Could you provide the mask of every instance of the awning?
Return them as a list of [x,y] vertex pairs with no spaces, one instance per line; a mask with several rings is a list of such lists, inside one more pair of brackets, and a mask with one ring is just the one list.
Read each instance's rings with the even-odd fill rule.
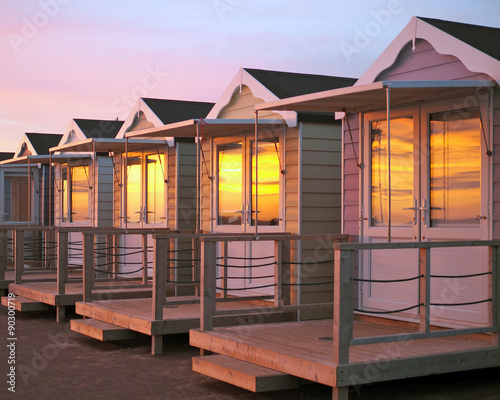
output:
[[[196,126],[198,125],[199,135],[208,136],[222,136],[234,134],[238,134],[244,132],[255,132],[255,119],[191,119],[166,125],[156,128],[146,129],[135,132],[130,132],[125,134],[128,138],[151,137],[184,137],[195,138],[197,134]],[[259,126],[260,129],[277,125],[285,125],[286,121],[279,119],[268,120],[264,119],[259,119]]]
[[[126,139],[102,138],[91,138],[82,141],[60,145],[52,148],[50,148],[50,152],[73,152],[86,153],[84,152],[93,153],[94,151],[97,153],[108,153],[106,152],[120,153],[125,151]],[[167,140],[149,140],[145,139],[139,140],[134,140],[128,139],[128,151],[137,151],[167,144]],[[59,156],[59,154],[53,156]]]
[[90,158],[90,155],[77,155],[74,154],[70,155],[52,155],[51,157],[48,155],[44,155],[24,156],[11,159],[0,162],[0,166],[20,165],[35,164],[62,163],[70,161],[77,160],[84,158]]
[[381,81],[368,84],[324,91],[256,105],[255,110],[285,110],[301,112],[348,112],[352,113],[386,108],[386,89],[390,89],[390,101],[391,107],[455,95],[463,94],[465,90],[470,89],[495,87],[496,83],[492,81],[480,80],[465,80],[463,81]]

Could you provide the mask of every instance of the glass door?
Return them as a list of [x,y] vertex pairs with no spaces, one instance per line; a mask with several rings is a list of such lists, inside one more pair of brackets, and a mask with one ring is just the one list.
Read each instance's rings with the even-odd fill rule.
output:
[[[448,103],[435,103],[411,109],[391,110],[391,197],[391,242],[408,241],[479,240],[488,238],[488,159],[481,133],[480,119],[477,109],[452,110]],[[376,281],[362,284],[362,307],[367,310],[392,311],[410,308],[396,315],[400,317],[417,315],[418,293],[418,280],[387,284],[379,281],[411,278],[419,275],[417,249],[403,249],[386,251],[381,250],[365,251],[363,255],[363,278]],[[387,123],[382,112],[365,115],[364,126],[368,134],[364,141],[364,150],[369,168],[365,168],[363,194],[363,209],[365,217],[363,224],[363,241],[368,242],[387,242],[389,218],[389,189]],[[487,249],[448,249],[444,248],[431,251],[432,275],[451,276],[479,273],[487,268]],[[482,293],[487,293],[487,279],[479,278],[461,279],[433,278],[431,282],[431,301],[436,304],[473,301],[477,294],[474,288],[482,288]],[[462,307],[436,306],[430,311],[433,323],[445,325],[479,323],[487,314],[483,304]]]
[[[256,160],[254,136],[244,136],[215,140],[216,164],[217,177],[213,195],[216,200],[216,219],[212,229],[216,233],[255,233],[256,225],[259,232],[281,232],[281,182],[279,137],[259,139],[258,158],[258,166]],[[228,250],[228,265],[234,266],[228,272],[229,279],[228,287],[239,291],[231,294],[241,293],[242,288],[249,290],[254,294],[272,294],[274,268],[272,262],[274,255],[274,243],[264,241],[256,243],[235,241],[230,243]]]

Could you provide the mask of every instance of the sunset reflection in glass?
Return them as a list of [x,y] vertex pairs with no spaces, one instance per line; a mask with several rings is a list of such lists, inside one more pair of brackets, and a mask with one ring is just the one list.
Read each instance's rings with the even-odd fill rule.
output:
[[481,212],[480,206],[481,194],[480,180],[481,172],[481,144],[480,123],[476,108],[456,111],[432,114],[430,118],[430,170],[431,226],[437,227],[450,225],[455,226],[472,226],[480,224],[477,217]]
[[[413,182],[414,177],[413,168],[413,119],[409,117],[391,119],[391,226],[403,226],[412,224],[413,211],[402,209],[413,206]],[[389,190],[387,169],[388,163],[387,120],[372,122],[370,127],[371,139],[371,210],[372,226],[387,226],[388,222],[389,202]]]

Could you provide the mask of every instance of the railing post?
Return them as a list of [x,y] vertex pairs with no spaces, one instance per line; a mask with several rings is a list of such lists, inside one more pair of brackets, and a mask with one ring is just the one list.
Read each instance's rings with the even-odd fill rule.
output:
[[216,307],[216,256],[216,250],[217,242],[213,241],[201,240],[201,289],[202,293],[200,301],[200,313],[201,311],[200,325],[201,331],[209,331],[213,329],[213,324],[212,320]]
[[5,273],[7,266],[7,241],[8,237],[7,230],[5,229],[0,229],[0,280],[5,280]]
[[[193,260],[192,281],[195,282],[200,282],[200,264],[201,266],[200,257],[200,241],[199,236],[192,237],[192,246],[193,250],[192,255]],[[195,296],[200,296],[200,283],[195,285]]]
[[335,249],[334,254],[334,284],[333,317],[333,362],[336,366],[349,363],[349,350],[350,340],[352,336],[353,312],[353,292],[352,281],[353,259],[353,250],[347,250]]
[[291,240],[287,238],[281,241],[281,245],[282,251],[281,255],[281,259],[282,287],[287,284],[287,289],[285,290],[282,289],[282,304],[287,305],[291,305],[291,266],[290,262],[291,258]]
[[[106,266],[105,270],[109,272],[113,272],[113,263],[114,259],[113,250],[113,235],[109,233],[105,235],[105,256],[106,254],[105,260]],[[113,279],[117,276],[113,274],[109,275],[108,273],[108,278],[110,275]]]
[[275,285],[274,296],[274,307],[281,307],[283,304],[283,261],[284,251],[283,247],[284,241],[282,240],[274,240],[274,259],[275,263],[274,268],[274,281]]
[[159,320],[163,318],[163,307],[165,303],[166,289],[166,272],[167,260],[169,252],[169,238],[155,237],[154,244],[153,282],[153,301],[152,320]]
[[94,284],[94,275],[95,277],[94,268],[94,234],[90,232],[82,232],[83,242],[83,302],[92,302],[92,292]]
[[430,296],[431,292],[430,283],[430,248],[419,248],[419,271],[420,277],[418,281],[419,283],[419,302],[420,304],[419,309],[420,321],[419,330],[426,333],[430,332]]
[[148,280],[148,234],[144,233],[142,236],[142,251],[143,249],[142,266],[143,269],[142,274],[142,282],[145,286],[146,285]]
[[[152,320],[163,320],[163,307],[165,303],[166,291],[166,265],[169,254],[170,238],[160,238],[154,235],[154,242],[153,246],[154,250],[153,275],[152,311]],[[152,335],[152,344],[151,351],[153,355],[161,354],[163,345],[163,335]]]
[[121,234],[116,232],[113,236],[113,263],[112,268],[113,276],[115,279],[118,277],[120,261],[120,252]]
[[49,256],[50,260],[49,267],[52,266],[57,268],[57,234],[56,230],[52,229],[48,231],[48,234],[50,246]]
[[[228,295],[228,266],[227,268],[228,262],[228,252],[229,242],[225,240],[221,242],[222,250],[222,263],[220,284],[222,289],[222,294],[224,299],[227,299]],[[217,267],[215,264],[215,271],[217,271]],[[217,275],[217,273],[214,274]]]
[[57,294],[65,294],[65,285],[67,276],[68,262],[68,232],[64,231],[58,231],[57,234]]
[[24,230],[15,229],[14,234],[14,255],[15,277],[15,284],[22,284],[22,277],[24,270]]

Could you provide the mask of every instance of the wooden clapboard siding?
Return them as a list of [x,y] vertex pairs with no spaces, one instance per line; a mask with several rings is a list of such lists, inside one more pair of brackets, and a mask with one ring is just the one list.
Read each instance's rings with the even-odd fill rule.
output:
[[[341,225],[341,164],[342,154],[341,127],[340,123],[332,124],[308,123],[302,123],[301,162],[301,233],[305,234],[340,233]],[[300,241],[301,250],[299,262],[306,263],[294,266],[296,277],[301,276],[300,298],[301,304],[307,304],[332,301],[333,285],[325,282],[333,282],[333,263],[322,263],[333,258],[332,243],[327,243],[323,240]],[[331,315],[331,310],[303,311],[301,315],[303,319],[325,318]]]
[[494,94],[493,109],[494,107],[493,118],[493,164],[494,162],[493,171],[493,239],[500,239],[500,90],[495,90]]
[[177,142],[178,171],[177,176],[177,189],[178,193],[177,208],[177,229],[182,230],[194,230],[196,222],[196,144],[193,142]]
[[378,75],[376,81],[387,80],[455,80],[492,79],[486,75],[469,71],[459,59],[451,55],[440,54],[434,49],[430,43],[422,39],[417,39],[415,51],[412,50],[412,43],[410,42],[403,48],[393,65]]
[[299,233],[300,226],[299,221],[299,209],[298,211],[300,197],[299,192],[300,189],[299,184],[300,169],[299,162],[299,127],[295,128],[287,128],[285,142],[285,163],[284,167],[286,172],[285,176],[284,197],[285,201],[284,208],[284,230],[291,233]]
[[[254,118],[255,114],[254,106],[259,103],[263,103],[264,101],[253,96],[252,92],[248,86],[242,84],[241,91],[237,89],[234,93],[230,101],[221,111],[217,117],[221,119],[248,119]],[[259,113],[259,119],[282,119],[280,115],[267,111],[263,111]]]
[[101,227],[113,227],[113,201],[114,197],[113,172],[113,163],[111,158],[107,156],[103,157],[99,156],[96,161],[97,171],[95,171],[96,175],[97,187],[93,189],[94,211],[97,214],[93,216],[96,222],[96,226]]
[[168,228],[176,229],[177,215],[177,207],[176,186],[178,181],[177,176],[177,150],[175,146],[168,148],[167,153],[168,154],[166,175],[168,180],[166,200],[167,204],[167,214]]

